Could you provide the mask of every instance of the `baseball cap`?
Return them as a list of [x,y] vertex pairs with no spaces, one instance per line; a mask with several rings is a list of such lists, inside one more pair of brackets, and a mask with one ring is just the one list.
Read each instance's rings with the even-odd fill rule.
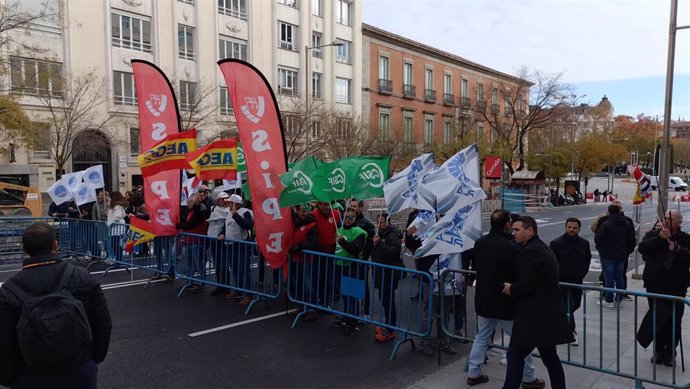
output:
[[229,201],[233,202],[234,203],[240,203],[240,205],[243,201],[241,196],[236,194],[231,194],[233,195],[229,196]]
[[224,192],[220,192],[217,197],[217,199],[226,199],[230,197],[231,196],[227,194],[229,193]]

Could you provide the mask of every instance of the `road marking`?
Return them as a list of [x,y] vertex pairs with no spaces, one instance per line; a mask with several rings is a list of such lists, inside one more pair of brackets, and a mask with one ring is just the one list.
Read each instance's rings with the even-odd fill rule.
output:
[[[141,280],[125,282],[122,283],[108,284],[102,286],[102,290],[107,290],[127,287],[132,286],[143,285],[149,282],[149,280],[145,279],[147,280]],[[161,279],[159,280],[152,280],[151,283],[156,283],[166,281],[168,280]]]
[[[285,311],[276,313],[239,322],[210,329],[192,333],[188,334],[189,337],[195,337],[203,335],[236,327],[252,323],[269,319],[280,316],[285,315]],[[300,310],[297,308],[287,311],[287,313],[294,312]]]

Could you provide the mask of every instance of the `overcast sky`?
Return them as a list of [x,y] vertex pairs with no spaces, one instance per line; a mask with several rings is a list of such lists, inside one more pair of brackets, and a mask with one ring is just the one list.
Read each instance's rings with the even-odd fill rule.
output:
[[[586,94],[582,102],[597,103],[605,93],[610,99],[617,114],[637,114],[662,115],[663,109],[670,8],[670,0],[363,0],[363,18],[364,22],[449,52],[504,72],[515,74],[517,68],[523,65],[553,73],[563,72],[565,81],[575,86],[579,95]],[[690,117],[690,30],[680,30],[677,35],[673,118]],[[690,25],[690,0],[679,0],[678,25]]]

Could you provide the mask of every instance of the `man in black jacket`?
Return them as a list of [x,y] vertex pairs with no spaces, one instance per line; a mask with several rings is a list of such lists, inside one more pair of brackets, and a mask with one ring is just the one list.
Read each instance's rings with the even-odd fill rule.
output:
[[[511,241],[510,231],[511,225],[510,213],[505,210],[498,210],[491,213],[491,228],[489,234],[477,240],[472,251],[470,269],[476,271],[475,307],[479,327],[468,360],[468,369],[467,384],[471,386],[487,382],[489,377],[481,373],[480,365],[484,363],[487,349],[492,340],[492,336],[496,326],[500,326],[509,336],[512,332],[515,309],[514,301],[510,297],[503,294],[501,286],[505,282],[511,282],[515,281],[514,260],[518,253],[518,249]],[[523,370],[522,379],[525,388],[542,388],[546,385],[543,380],[535,378],[531,356],[527,353]]]
[[[62,367],[57,371],[48,372],[26,366],[19,348],[16,329],[19,319],[22,302],[5,287],[0,288],[0,384],[14,388],[57,387],[71,387],[96,388],[98,364],[105,359],[109,344],[112,324],[106,301],[100,286],[84,268],[75,267],[66,287],[73,296],[82,303],[90,325],[93,340],[78,350],[77,360]],[[57,253],[57,245],[54,228],[45,223],[35,223],[26,228],[23,237],[23,249],[31,258],[24,260],[22,270],[8,282],[12,282],[34,297],[52,293],[61,279],[63,273],[71,264],[61,261]]]
[[558,282],[558,264],[553,253],[545,243],[539,238],[535,219],[528,216],[521,216],[512,226],[515,242],[522,246],[516,260],[516,282],[504,282],[503,293],[512,297],[515,302],[515,317],[513,330],[506,356],[508,364],[503,389],[519,389],[525,357],[531,353],[534,348],[538,349],[541,358],[548,371],[552,389],[565,389],[565,379],[562,366],[556,351],[556,345],[573,342],[572,335],[561,300]]
[[[582,284],[583,279],[588,273],[591,260],[590,242],[578,236],[581,228],[581,223],[579,219],[572,217],[566,220],[565,229],[565,233],[551,242],[550,247],[556,257],[559,267],[559,281],[574,284]],[[573,288],[561,287],[561,294],[564,306],[568,315],[570,326],[575,341],[571,344],[578,347],[578,343],[574,316],[574,312],[580,307],[582,296],[582,289],[578,288]]]
[[[638,248],[645,261],[643,276],[644,286],[649,293],[661,294],[685,297],[690,281],[690,235],[680,230],[682,222],[682,214],[677,211],[668,211],[663,229],[654,229],[645,235]],[[673,366],[675,355],[675,351],[681,335],[681,325],[685,304],[666,300],[648,298],[649,311],[641,324],[638,340],[644,347],[648,347],[656,335],[656,349],[652,359],[653,363],[663,363],[667,366]],[[656,334],[653,334],[654,320],[656,320]],[[673,320],[674,304],[675,306],[675,324]]]
[[[375,227],[372,221],[369,220],[364,214],[364,200],[357,200],[353,198],[350,202],[350,207],[354,210],[356,218],[355,221],[356,226],[362,228],[367,234],[364,249],[362,252],[362,260],[369,260],[373,249],[373,237],[375,234]],[[365,293],[363,305],[363,312],[364,316],[370,316],[370,291],[369,282],[365,281]],[[365,270],[364,280],[368,280],[368,266]]]
[[[626,276],[624,268],[625,264],[628,260],[629,254],[634,251],[636,242],[634,228],[622,213],[619,205],[611,204],[608,208],[609,215],[607,221],[603,223],[596,233],[595,238],[596,247],[599,251],[602,268],[604,275],[604,286],[607,288],[615,288],[624,290],[626,287]],[[609,292],[604,293],[605,302],[598,301],[597,304],[611,308],[615,307],[613,300],[613,293]],[[622,295],[618,294],[616,298],[617,303],[622,300]]]
[[[389,223],[389,215],[384,212],[377,217],[378,230],[373,239],[373,243],[374,247],[371,256],[372,262],[392,266],[404,268],[404,264],[400,257],[402,242],[401,236],[398,230],[394,226]],[[374,267],[373,274],[374,288],[378,290],[378,295],[385,312],[384,322],[390,326],[395,327],[397,323],[396,299],[395,294],[398,284],[402,275],[400,271],[389,268]],[[376,331],[375,340],[379,342],[387,342],[395,339],[395,335],[392,330],[387,328]]]

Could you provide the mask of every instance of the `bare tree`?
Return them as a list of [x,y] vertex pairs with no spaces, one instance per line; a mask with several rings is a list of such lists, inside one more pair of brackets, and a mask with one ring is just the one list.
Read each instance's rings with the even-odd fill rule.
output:
[[[45,124],[44,130],[47,134],[36,134],[33,140],[45,139],[50,158],[55,162],[57,171],[61,173],[74,151],[73,143],[78,134],[85,129],[94,132],[103,130],[105,126],[119,116],[117,112],[107,112],[107,104],[109,97],[107,80],[99,76],[98,70],[92,69],[78,75],[64,78],[64,83],[62,89],[51,89],[38,97],[45,112],[41,117]],[[89,147],[110,146],[109,144],[88,144]],[[90,137],[92,141],[97,142],[104,138]]]
[[[181,130],[186,131],[195,128],[199,131],[204,131],[204,126],[215,125],[215,115],[219,109],[215,99],[219,89],[217,84],[203,81],[195,83],[187,82],[188,91],[181,91],[182,85],[179,81],[174,83],[180,109]],[[211,139],[219,137],[220,133],[212,135],[208,134]]]
[[13,51],[21,51],[25,57],[27,52],[42,52],[43,50],[35,43],[28,43],[16,35],[8,33],[21,29],[26,29],[36,22],[43,20],[52,21],[59,24],[59,9],[49,5],[48,1],[43,2],[34,7],[30,7],[18,0],[8,0],[0,4],[0,49],[7,50],[8,48]]
[[[509,151],[504,157],[505,164],[511,175],[517,170],[523,170],[525,166],[525,159],[527,152],[527,137],[529,132],[547,127],[553,123],[557,115],[557,111],[553,109],[570,93],[571,87],[563,82],[561,73],[553,74],[545,73],[539,70],[533,70],[523,67],[518,72],[517,76],[519,80],[516,86],[510,83],[500,83],[498,87],[498,98],[504,101],[505,107],[503,114],[499,111],[500,101],[492,101],[483,113],[483,117],[490,126],[494,139],[495,147],[502,150]],[[513,168],[516,161],[518,168]]]

